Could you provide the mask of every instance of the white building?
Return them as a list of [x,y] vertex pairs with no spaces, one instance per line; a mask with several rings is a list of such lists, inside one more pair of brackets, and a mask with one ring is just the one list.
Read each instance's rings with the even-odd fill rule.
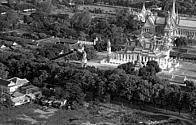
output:
[[[102,60],[101,63],[109,64],[113,65],[117,65],[125,63],[131,62],[140,66],[146,65],[148,61],[155,60],[153,61],[157,61],[161,69],[165,70],[169,70],[176,64],[175,60],[171,59],[169,55],[170,53],[171,47],[169,46],[171,41],[171,39],[167,37],[164,37],[160,39],[155,38],[157,37],[150,38],[146,38],[142,36],[141,37],[134,41],[127,41],[126,45],[124,45],[124,49],[120,51],[114,52],[110,52],[111,50],[111,46],[108,46],[108,51],[108,55],[107,59]],[[108,45],[112,44],[109,42],[108,42]]]
[[1,92],[5,92],[9,94],[13,93],[14,92],[20,87],[24,85],[29,83],[30,82],[26,79],[22,79],[15,77],[7,80],[1,79],[0,80],[0,86]]

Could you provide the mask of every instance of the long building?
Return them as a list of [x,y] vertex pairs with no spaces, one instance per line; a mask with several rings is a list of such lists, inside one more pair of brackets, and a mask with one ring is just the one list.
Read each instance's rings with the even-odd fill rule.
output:
[[125,63],[131,62],[136,65],[137,68],[139,68],[147,64],[147,62],[152,60],[157,61],[161,69],[169,71],[173,68],[177,66],[177,61],[171,58],[170,57],[171,44],[172,40],[168,37],[160,37],[162,38],[151,37],[147,38],[147,37],[142,36],[136,40],[127,40],[127,43],[122,51],[111,52],[111,44],[112,43],[108,42],[108,49],[107,47],[108,54],[108,58],[101,61],[101,63],[103,63],[113,65],[117,65]]

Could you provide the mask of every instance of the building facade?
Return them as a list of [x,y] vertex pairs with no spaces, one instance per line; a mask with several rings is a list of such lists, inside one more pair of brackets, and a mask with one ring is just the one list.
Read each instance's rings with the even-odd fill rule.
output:
[[123,49],[121,51],[111,52],[111,44],[109,40],[108,43],[108,48],[107,46],[108,55],[107,59],[102,60],[101,63],[104,63],[113,65],[117,65],[125,63],[131,62],[137,66],[137,68],[139,68],[146,65],[148,61],[149,61],[153,60],[158,62],[159,65],[162,70],[170,70],[174,67],[175,67],[177,63],[176,60],[170,58],[171,44],[172,40],[168,37],[162,37],[158,38],[154,36],[155,37],[151,37],[147,38],[142,35],[136,40],[127,40],[127,42]]
[[157,35],[164,35],[175,36],[192,37],[192,38],[196,37],[196,18],[190,17],[183,17],[179,15],[176,11],[175,2],[175,0],[173,0],[173,6],[171,11],[168,11],[167,16],[163,17],[158,16],[156,13],[152,13],[151,11],[146,9],[144,4],[142,10],[138,16],[139,19],[144,22],[144,25],[141,31],[151,33]]

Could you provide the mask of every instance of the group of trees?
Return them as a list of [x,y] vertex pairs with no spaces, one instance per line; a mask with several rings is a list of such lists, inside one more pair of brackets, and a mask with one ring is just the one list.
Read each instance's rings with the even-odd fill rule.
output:
[[[144,103],[150,103],[157,106],[165,107],[169,109],[177,109],[179,112],[183,109],[188,109],[194,106],[194,96],[196,88],[190,83],[187,83],[190,87],[185,91],[179,87],[174,85],[170,85],[167,80],[162,80],[156,77],[156,73],[160,71],[160,69],[155,61],[151,61],[147,63],[147,65],[139,69],[139,71],[135,71],[133,63],[124,64],[113,70],[101,70],[91,67],[82,68],[75,65],[64,62],[55,62],[48,60],[49,56],[45,56],[46,53],[41,55],[45,51],[44,49],[29,53],[19,52],[0,52],[0,69],[1,67],[0,77],[5,78],[15,77],[26,78],[32,82],[35,85],[43,88],[43,92],[48,96],[54,95],[58,98],[68,98],[71,100],[76,100],[79,104],[83,102],[84,98],[91,95],[90,99],[92,100],[96,99],[105,100],[109,98],[114,101],[116,97],[122,98],[130,102],[132,101]],[[47,88],[54,88],[54,92],[50,89]],[[56,50],[52,46],[54,53]],[[40,54],[36,53],[39,52]]]
[[188,39],[184,37],[179,37],[175,39],[173,43],[175,45],[173,46],[180,47],[184,47],[188,45]]
[[[129,7],[130,6],[136,8],[142,8],[143,3],[145,3],[146,7],[149,8],[156,8],[160,7],[164,10],[167,11],[171,9],[172,8],[172,4],[173,0],[102,0],[102,2],[107,3],[111,5],[121,6],[125,6]],[[178,10],[179,13],[184,14],[192,15],[193,14],[195,15],[196,13],[195,12],[196,2],[193,0],[176,0],[176,6]],[[94,0],[94,2],[101,2],[98,0]]]

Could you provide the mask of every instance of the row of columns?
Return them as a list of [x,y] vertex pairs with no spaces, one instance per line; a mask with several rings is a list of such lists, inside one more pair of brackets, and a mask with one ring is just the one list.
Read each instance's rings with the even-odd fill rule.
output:
[[145,28],[144,27],[143,32],[149,32],[152,31],[148,28]]
[[94,45],[95,43],[94,42],[84,41],[79,41],[77,42],[85,45]]
[[129,62],[134,62],[140,60],[142,62],[147,62],[152,60],[156,60],[154,59],[156,58],[148,56],[144,56],[140,55],[138,57],[138,54],[126,54],[114,53],[110,55],[110,60],[124,61]]
[[153,60],[157,61],[158,61],[158,62],[161,68],[162,67],[167,67],[168,63],[168,59],[166,58],[160,58],[157,60],[156,59],[155,57],[146,56],[140,55],[138,57],[138,54],[126,54],[114,53],[110,55],[110,57],[109,61],[112,63],[116,63],[116,64],[124,62],[131,62],[135,63],[133,62],[140,60],[140,62],[144,62],[145,64],[149,61]]
[[188,36],[189,35],[196,36],[196,31],[192,31],[184,29],[178,29],[178,33],[179,35],[183,35]]

